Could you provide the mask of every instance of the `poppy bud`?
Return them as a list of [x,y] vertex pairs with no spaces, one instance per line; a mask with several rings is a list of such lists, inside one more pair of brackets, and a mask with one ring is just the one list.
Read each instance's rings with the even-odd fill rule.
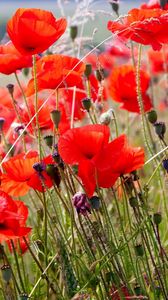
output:
[[57,150],[55,151],[54,152],[52,155],[53,158],[56,163],[60,163],[61,162],[61,158]]
[[119,5],[119,1],[117,0],[112,0],[110,3],[114,12],[118,15]]
[[134,293],[135,291],[136,296],[140,296],[142,293],[141,288],[137,283],[134,288]]
[[157,114],[155,110],[150,110],[152,111],[148,112],[147,116],[148,114],[148,121],[152,124],[154,124],[157,120]]
[[139,244],[135,245],[135,251],[136,255],[142,257],[144,254],[144,249],[142,244]]
[[101,113],[100,119],[100,123],[104,125],[109,125],[111,121],[112,117],[113,109],[109,109],[108,111],[102,114]]
[[90,64],[86,64],[85,71],[84,73],[87,78],[88,79],[92,72],[92,65]]
[[57,166],[56,166],[53,164],[49,164],[47,165],[46,166],[46,170],[47,174],[51,177],[57,186],[59,186],[60,182],[60,177],[59,172]]
[[5,282],[6,280],[7,284],[10,280],[12,275],[11,268],[9,265],[4,265],[1,267],[2,273],[2,275]]
[[156,212],[158,213],[154,213],[153,218],[153,222],[154,220],[155,225],[159,225],[160,224],[162,220],[162,216],[160,212]]
[[167,0],[158,0],[160,1],[160,5],[163,10],[166,4],[167,4]]
[[100,207],[100,201],[99,197],[95,196],[94,196],[90,198],[89,201],[91,205],[92,208],[98,210]]
[[168,171],[168,159],[164,159],[162,162],[162,164],[165,170]]
[[88,211],[90,214],[90,205],[88,201],[88,199],[86,194],[81,192],[77,192],[73,197],[72,200],[78,214],[81,214],[86,215]]
[[9,84],[6,86],[11,96],[13,96],[14,89],[14,85],[13,84]]
[[133,197],[129,198],[129,203],[132,208],[134,208],[138,206],[138,202],[136,197]]
[[71,26],[70,29],[70,36],[73,41],[74,41],[77,36],[78,32],[78,27],[74,25],[75,26]]
[[1,117],[0,120],[0,131],[3,131],[3,127],[5,120],[5,119]]
[[164,122],[156,122],[154,125],[156,134],[160,137],[159,138],[163,139],[164,137],[164,135],[166,131],[166,126]]
[[53,136],[52,135],[48,135],[44,137],[44,140],[45,142],[48,147],[52,148],[53,144]]
[[60,123],[61,117],[61,112],[58,110],[53,110],[52,112],[51,110],[50,116],[51,114],[51,119],[54,124],[57,129],[59,124]]
[[84,110],[85,108],[87,112],[88,110],[88,113],[91,107],[91,99],[89,98],[85,98],[82,100],[82,104],[84,108]]
[[96,77],[99,82],[101,82],[104,78],[104,71],[101,67],[101,69],[97,69],[96,72]]
[[27,300],[28,298],[28,294],[24,293],[23,293],[19,295],[19,300]]

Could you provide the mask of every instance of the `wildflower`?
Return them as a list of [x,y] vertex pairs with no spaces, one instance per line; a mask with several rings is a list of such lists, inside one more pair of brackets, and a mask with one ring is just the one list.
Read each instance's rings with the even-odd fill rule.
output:
[[15,201],[6,193],[2,191],[0,191],[0,242],[11,239],[14,239],[19,237],[26,236],[31,230],[31,228],[27,227],[25,227],[28,216],[28,210],[24,203],[20,201]]
[[148,3],[143,3],[140,8],[143,9],[151,9],[162,8],[166,10],[167,8],[168,10],[168,5],[166,0],[149,0]]
[[110,134],[108,126],[97,124],[95,125],[88,125],[78,128],[71,129],[61,136],[58,143],[58,151],[64,161],[71,165],[78,165],[78,175],[81,179],[87,192],[88,197],[92,197],[96,187],[96,185],[107,188],[113,186],[117,179],[122,174],[129,173],[141,167],[144,162],[144,151],[140,148],[133,148],[129,146],[125,135],[122,135],[111,142],[109,142],[109,136]]
[[[54,54],[56,55],[49,55],[41,58],[37,63],[37,81],[38,91],[40,91],[46,89],[56,89],[57,87],[61,88],[73,86],[78,86],[81,82],[82,81],[81,76],[83,73],[85,69],[85,67],[84,63],[79,61],[79,59],[67,56],[60,55]],[[32,78],[29,82],[27,88],[26,95],[29,96],[33,95],[35,93],[34,86],[34,78]]]
[[18,70],[23,69],[21,68],[31,67],[32,65],[32,56],[30,55],[23,55],[16,49],[12,43],[13,42],[8,42],[8,43],[4,45],[0,45],[0,73],[2,73],[8,75],[14,73]]
[[86,194],[81,192],[77,192],[73,197],[72,199],[73,203],[73,204],[75,207],[78,214],[82,214],[85,215],[89,212],[90,214],[90,205],[88,201],[87,195]]
[[116,34],[120,37],[124,39],[130,39],[141,44],[146,45],[151,45],[154,50],[160,50],[163,44],[168,43],[168,37],[167,33],[168,27],[168,16],[166,11],[159,9],[152,10],[146,9],[133,9],[128,12],[128,16],[123,19],[121,24],[117,21],[109,21],[107,27],[111,32]]
[[[112,72],[108,79],[108,88],[109,94],[113,100],[117,102],[122,103],[120,107],[128,111],[133,112],[140,113],[139,106],[137,99],[137,94],[136,75],[136,71],[134,67],[130,65],[124,65],[116,67],[115,67]],[[141,70],[140,73],[141,93],[145,112],[150,110],[152,107],[151,101],[147,93],[147,91],[149,87],[150,82],[150,78],[147,72]]]
[[25,55],[31,55],[40,53],[47,49],[57,40],[58,40],[65,31],[67,23],[65,19],[60,17],[57,21],[51,12],[39,9],[32,8],[28,9],[23,8],[19,8],[8,22],[7,25],[7,31],[9,36],[17,50],[21,53]]

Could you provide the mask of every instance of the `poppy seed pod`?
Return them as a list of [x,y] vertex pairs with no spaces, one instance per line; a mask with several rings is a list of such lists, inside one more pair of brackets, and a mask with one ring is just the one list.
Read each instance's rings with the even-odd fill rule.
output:
[[52,148],[53,144],[53,136],[52,135],[48,135],[44,137],[44,140],[45,142],[48,147]]
[[8,89],[10,95],[13,96],[14,89],[14,85],[13,84],[9,84],[5,87]]
[[51,119],[54,124],[56,128],[58,128],[61,118],[61,111],[57,110],[53,110],[52,112],[51,110],[50,116],[51,114]]
[[82,100],[82,104],[84,108],[84,110],[85,108],[88,113],[91,107],[91,99],[89,98],[85,98]]
[[73,41],[76,39],[78,32],[78,28],[75,24],[74,26],[71,26],[70,29],[70,36]]

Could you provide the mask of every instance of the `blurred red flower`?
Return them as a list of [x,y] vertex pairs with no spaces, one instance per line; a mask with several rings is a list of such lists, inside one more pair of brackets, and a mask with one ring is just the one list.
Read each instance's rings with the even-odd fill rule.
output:
[[52,13],[48,11],[43,10],[34,8],[27,9],[23,8],[19,8],[8,22],[7,25],[7,31],[11,40],[18,51],[25,55],[31,55],[40,53],[47,49],[57,40],[58,40],[65,31],[67,24],[66,20],[63,18],[56,20]]
[[151,49],[147,52],[150,64],[150,67],[153,75],[154,73],[155,75],[160,72],[165,72],[167,67],[165,63],[168,61],[168,51],[165,47],[164,51],[154,51]]
[[[146,3],[142,4],[140,8],[145,9],[150,9],[161,8],[160,1],[161,0],[149,0],[148,3]],[[168,4],[165,4],[164,7],[164,9],[168,9]]]
[[[117,102],[122,103],[121,108],[129,111],[139,113],[139,107],[137,99],[137,95],[136,74],[136,70],[133,66],[129,65],[124,65],[114,68],[111,74],[108,79],[108,88],[109,94],[112,99],[113,100]],[[150,78],[149,76],[145,71],[141,70],[140,73],[141,87],[141,91],[144,107],[144,112],[149,111],[152,107],[151,101],[148,95],[147,96],[147,91],[149,87],[150,82]]]
[[124,286],[120,288],[120,292],[119,290],[114,284],[111,289],[110,293],[112,297],[111,299],[114,300],[120,300],[129,299],[130,294],[127,288],[127,287]]
[[61,136],[58,143],[58,149],[61,156],[64,161],[69,164],[72,165],[78,164],[78,175],[81,179],[88,196],[91,197],[95,191],[96,185],[107,188],[112,186],[120,175],[131,172],[141,167],[144,163],[144,151],[140,148],[131,148],[127,143],[126,136],[122,135],[111,142],[109,142],[110,131],[107,126],[97,124],[95,125],[88,125],[78,128],[71,129]]
[[16,49],[12,43],[13,42],[8,42],[8,43],[4,45],[0,45],[0,73],[2,73],[8,75],[15,72],[20,69],[33,66],[32,65],[32,56],[30,55],[23,55]]
[[31,228],[27,227],[25,227],[28,216],[28,210],[24,203],[20,201],[14,201],[9,195],[2,191],[0,191],[0,243],[3,241],[11,239],[15,239],[19,237],[26,236],[31,230]]
[[128,16],[123,19],[121,24],[117,21],[109,21],[107,27],[111,32],[116,34],[124,39],[130,39],[138,43],[145,45],[151,45],[154,50],[160,50],[163,44],[168,43],[168,37],[167,33],[168,29],[168,15],[166,11],[159,9],[152,10],[146,9],[133,9],[128,12]]
[[[19,255],[22,254],[22,255],[28,250],[27,243],[26,245],[25,241],[23,237],[19,237],[21,238],[18,238],[13,241],[15,249],[18,253]],[[13,248],[11,242],[11,240],[8,240],[7,243],[8,247],[11,253],[12,251],[13,253]],[[27,235],[26,238],[26,239],[29,244],[29,239]]]
[[[73,57],[66,56],[60,55],[49,55],[40,59],[37,63],[37,81],[38,91],[40,91],[46,89],[56,89],[57,87],[62,88],[67,87],[76,86],[81,83],[82,79],[81,76],[83,73],[85,69],[85,64],[78,59]],[[29,96],[33,95],[35,93],[34,88],[34,78],[32,78],[29,82],[27,88],[26,95]]]
[[43,179],[45,184],[49,189],[53,184],[52,180],[45,171],[45,163],[53,163],[52,157],[50,156],[43,159],[41,163],[44,164],[44,170],[42,170],[40,174],[33,168],[34,164],[39,162],[39,157],[37,151],[30,151],[27,153],[22,153],[15,156],[11,158],[7,161],[2,164],[3,170],[6,172],[2,174],[1,179],[1,189],[7,193],[12,196],[23,196],[29,191],[30,187],[39,191],[44,191],[43,183]]

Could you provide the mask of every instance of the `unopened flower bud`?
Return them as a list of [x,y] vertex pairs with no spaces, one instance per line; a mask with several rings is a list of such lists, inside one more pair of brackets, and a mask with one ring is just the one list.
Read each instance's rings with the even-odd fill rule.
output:
[[0,120],[0,131],[3,131],[3,127],[5,120],[5,119],[1,117]]
[[19,300],[27,300],[29,298],[28,295],[29,294],[23,293],[19,295]]
[[44,137],[44,140],[45,142],[48,147],[52,148],[53,144],[53,136],[52,135],[48,135]]
[[58,126],[60,122],[61,118],[61,111],[57,110],[53,110],[52,112],[51,110],[50,116],[51,114],[51,119],[57,129],[58,129]]
[[144,254],[144,249],[142,244],[138,244],[136,245],[135,246],[135,252],[137,256],[141,256],[141,258]]
[[9,265],[3,265],[1,268],[2,274],[4,281],[6,281],[8,283],[10,280],[12,275],[11,268]]
[[77,192],[73,197],[72,200],[78,214],[82,214],[85,215],[89,212],[90,214],[90,205],[88,201],[87,195],[86,194],[81,192]]
[[99,82],[101,82],[104,78],[104,71],[101,67],[101,69],[97,69],[96,72],[96,77]]
[[11,96],[13,97],[14,87],[14,85],[13,84],[9,84],[6,86]]
[[91,76],[92,70],[92,65],[90,64],[86,64],[85,70],[84,73],[87,78],[89,78],[90,74]]
[[162,216],[160,212],[156,212],[158,213],[154,213],[153,218],[153,222],[154,220],[155,225],[159,225],[160,224],[162,220]]
[[33,164],[33,168],[36,172],[41,173],[43,170],[44,172],[44,164],[42,163],[36,162],[38,163]]
[[60,176],[59,171],[57,166],[53,164],[50,164],[46,165],[46,171],[47,173],[51,178],[58,187],[60,183]]
[[89,200],[90,203],[92,208],[98,210],[100,207],[100,201],[99,197],[95,196],[92,196]]
[[164,159],[162,162],[162,164],[165,170],[168,172],[168,159]]
[[60,155],[56,149],[52,155],[53,158],[55,162],[59,164],[62,160],[60,156]]
[[73,41],[74,41],[77,36],[78,32],[78,28],[75,24],[74,26],[71,26],[70,29],[70,36]]
[[138,206],[138,202],[136,197],[133,197],[129,198],[129,203],[132,208],[134,208]]
[[160,1],[160,5],[163,10],[166,4],[167,4],[167,0],[158,0]]
[[114,110],[110,109],[106,112],[101,114],[100,119],[100,123],[104,125],[109,125],[112,119],[112,115],[113,111]]
[[84,108],[84,110],[85,108],[87,112],[88,110],[88,113],[91,107],[91,99],[89,98],[85,98],[82,100],[82,104]]
[[111,0],[110,3],[114,12],[118,15],[119,5],[119,1],[117,0]]
[[160,137],[159,138],[163,139],[164,137],[164,135],[166,131],[166,126],[164,122],[156,122],[154,125],[156,134]]
[[147,117],[148,115],[148,121],[152,124],[154,124],[157,120],[157,114],[155,110],[150,110],[152,111],[148,112]]

